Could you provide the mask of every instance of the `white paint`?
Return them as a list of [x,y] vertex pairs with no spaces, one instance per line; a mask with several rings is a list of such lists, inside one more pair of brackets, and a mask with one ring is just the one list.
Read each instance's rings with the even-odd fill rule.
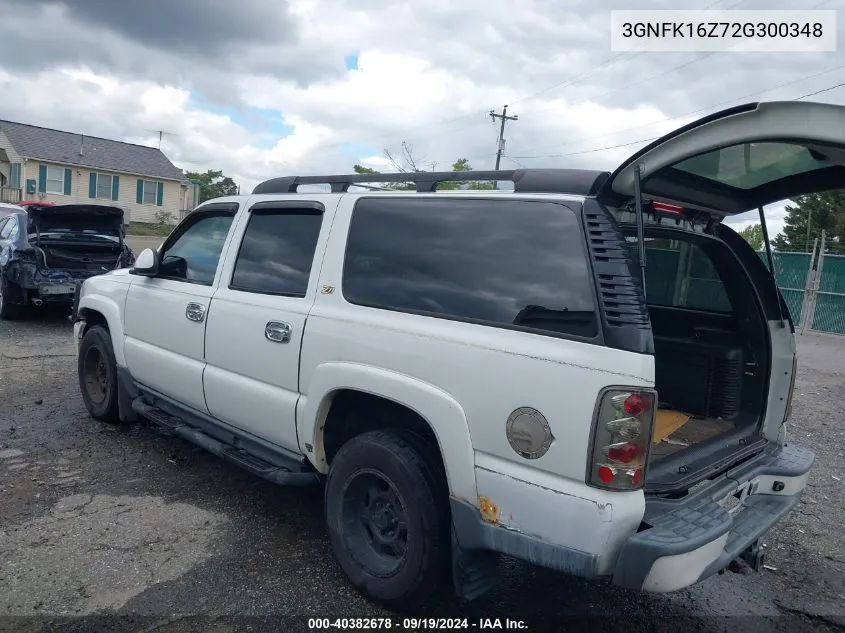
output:
[[583,483],[533,470],[528,464],[516,464],[478,452],[475,457],[478,495],[487,498],[498,507],[500,525],[538,538],[547,543],[573,549],[598,556],[598,574],[610,574],[622,545],[635,532],[643,517],[645,506],[644,494],[640,491],[630,492],[603,491],[592,488]]
[[783,328],[779,321],[770,321],[768,325],[771,341],[771,352],[772,366],[769,383],[768,398],[765,417],[762,428],[763,434],[770,441],[782,444],[785,439],[785,434],[780,431],[785,419],[789,390],[792,378],[794,357],[796,353],[796,346],[795,337],[785,319]]
[[726,533],[720,537],[690,552],[671,556],[661,557],[655,561],[648,575],[643,583],[642,590],[648,592],[669,592],[684,588],[695,583],[705,569],[721,555],[729,535]]

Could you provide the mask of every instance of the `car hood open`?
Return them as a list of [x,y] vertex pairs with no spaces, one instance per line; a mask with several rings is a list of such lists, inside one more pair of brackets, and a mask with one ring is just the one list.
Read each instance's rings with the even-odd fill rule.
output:
[[61,231],[85,233],[98,233],[120,238],[124,237],[124,212],[121,208],[114,206],[87,204],[68,204],[64,205],[29,205],[26,212],[37,228],[38,232],[45,232],[56,229]]
[[845,187],[845,106],[799,101],[751,103],[727,109],[699,119],[664,136],[638,151],[614,170],[597,195],[604,203],[616,206],[624,204],[634,197],[635,167],[640,166],[642,196],[700,208],[718,217],[742,213],[775,202],[800,195]]

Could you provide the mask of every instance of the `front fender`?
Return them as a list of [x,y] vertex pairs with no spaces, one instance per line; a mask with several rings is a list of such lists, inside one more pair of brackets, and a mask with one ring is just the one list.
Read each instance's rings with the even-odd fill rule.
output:
[[[371,366],[340,362],[330,362],[317,367],[309,384],[307,397],[303,396],[302,406],[297,407],[297,428],[300,450],[307,456],[317,470],[324,474],[328,472],[323,443],[323,430],[334,392],[347,389],[360,391],[394,401],[411,409],[427,421],[436,436],[444,463],[451,495],[477,504],[473,451],[469,428],[463,409],[449,394],[430,384],[408,376]],[[307,450],[306,444],[312,444],[312,451]]]
[[120,367],[126,367],[123,347],[124,333],[120,307],[114,297],[94,292],[81,295],[79,302],[79,313],[84,317],[86,310],[97,312],[103,315],[108,325],[111,336],[116,363]]

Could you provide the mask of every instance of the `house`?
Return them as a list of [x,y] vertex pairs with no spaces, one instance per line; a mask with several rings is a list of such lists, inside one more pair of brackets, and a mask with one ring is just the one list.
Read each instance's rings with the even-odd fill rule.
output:
[[0,201],[13,203],[25,200],[36,200],[57,203],[99,203],[123,207],[128,222],[156,222],[164,211],[174,222],[198,204],[199,188],[157,148],[94,137],[9,121],[0,120]]

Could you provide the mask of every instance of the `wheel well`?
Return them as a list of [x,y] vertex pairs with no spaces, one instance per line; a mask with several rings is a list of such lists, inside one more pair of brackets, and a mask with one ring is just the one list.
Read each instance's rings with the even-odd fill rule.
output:
[[406,406],[383,397],[353,390],[342,390],[335,393],[328,413],[323,431],[323,443],[326,461],[329,465],[342,445],[351,438],[362,433],[375,430],[395,429],[412,432],[421,440],[419,447],[426,452],[426,457],[437,462],[435,469],[445,482],[445,468],[436,435],[427,421],[419,414]]
[[83,308],[80,312],[81,316],[86,320],[85,333],[92,327],[96,325],[101,325],[107,329],[109,329],[107,320],[103,314],[97,311],[87,308]]

